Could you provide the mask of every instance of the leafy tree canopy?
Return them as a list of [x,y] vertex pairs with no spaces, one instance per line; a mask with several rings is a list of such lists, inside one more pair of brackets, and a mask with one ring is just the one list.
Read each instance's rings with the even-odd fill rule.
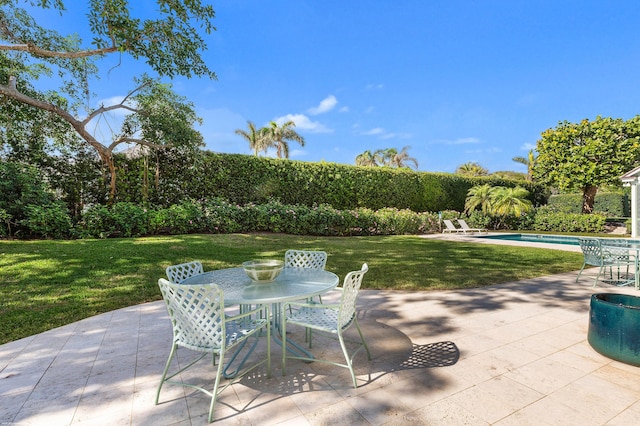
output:
[[583,213],[591,213],[598,187],[605,185],[620,185],[619,177],[638,164],[640,157],[640,115],[626,121],[619,119],[598,117],[593,121],[583,120],[579,123],[560,122],[557,127],[544,131],[537,145],[538,156],[535,161],[533,177],[537,182],[553,186],[561,190],[580,190],[583,194]]
[[[109,170],[112,200],[115,193],[115,169],[112,156],[115,148],[126,142],[157,148],[172,146],[200,146],[203,138],[192,127],[199,121],[192,104],[172,91],[171,86],[160,81],[160,77],[193,76],[216,78],[202,59],[201,52],[207,47],[202,36],[215,29],[211,22],[214,17],[213,7],[198,0],[157,0],[153,18],[132,15],[132,11],[146,9],[131,6],[127,0],[90,0],[87,20],[92,36],[90,44],[85,44],[77,34],[64,35],[55,30],[41,26],[35,21],[35,7],[49,11],[49,17],[65,13],[64,0],[0,0],[0,111],[0,143],[16,146],[43,134],[63,145],[73,140],[82,141],[92,147]],[[90,105],[90,84],[100,73],[95,61],[108,55],[120,56],[128,53],[134,60],[143,60],[159,77],[142,76],[134,80],[135,87],[120,102],[113,105]],[[111,127],[112,137],[106,143],[95,134],[95,123],[105,119],[107,113],[117,111],[126,116],[119,129]],[[52,82],[60,83],[56,91],[48,89]]]
[[82,58],[92,58],[114,53],[127,53],[135,59],[142,59],[160,76],[174,77],[180,75],[188,77],[197,76],[216,77],[201,58],[201,52],[207,48],[201,31],[207,34],[216,29],[211,22],[215,15],[213,7],[205,4],[200,0],[158,0],[153,19],[134,16],[128,0],[90,0],[90,7],[87,18],[92,35],[91,45],[83,45],[77,35],[64,36],[53,30],[41,27],[29,13],[17,5],[23,4],[56,10],[62,14],[65,10],[64,0],[1,0],[0,5],[0,49],[7,51],[26,53],[33,57],[68,70],[82,73],[74,60]]

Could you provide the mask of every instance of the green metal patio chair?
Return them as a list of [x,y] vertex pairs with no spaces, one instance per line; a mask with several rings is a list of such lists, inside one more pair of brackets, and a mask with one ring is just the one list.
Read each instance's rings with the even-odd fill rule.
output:
[[[216,397],[231,384],[240,379],[243,375],[264,363],[267,363],[267,375],[271,378],[269,306],[265,305],[235,316],[225,316],[223,291],[215,284],[195,285],[187,286],[173,283],[162,278],[158,281],[173,327],[173,344],[157,392],[155,402],[157,406],[162,386],[166,383],[179,385],[196,389],[211,397],[208,421],[212,422]],[[228,350],[245,341],[252,336],[259,338],[259,332],[266,329],[267,349],[266,359],[255,363],[238,373],[234,380],[230,380],[220,388],[220,381],[222,374],[225,355]],[[216,354],[219,358],[213,390],[208,390],[199,385],[171,379],[177,376],[180,378],[183,372],[208,355],[212,355],[212,365],[216,365]],[[167,375],[179,347],[202,353],[202,355],[183,367],[178,365],[178,371]]]
[[203,268],[201,262],[197,261],[190,262],[176,265],[172,265],[166,268],[166,274],[169,281],[178,284],[182,283],[186,279],[192,276],[203,273]]
[[[285,349],[287,340],[286,329],[287,325],[294,324],[305,327],[310,330],[314,330],[324,332],[338,339],[344,355],[346,363],[344,364],[327,360],[288,355],[286,349],[282,350],[282,371],[285,376],[286,364],[286,359],[290,358],[322,362],[346,368],[350,371],[354,387],[358,387],[353,367],[353,358],[363,347],[366,351],[368,359],[371,360],[371,354],[357,320],[356,303],[357,297],[364,275],[369,270],[366,262],[359,271],[352,271],[346,275],[342,288],[336,288],[342,292],[339,303],[331,304],[292,302],[284,302],[281,307],[281,323],[282,345]],[[359,348],[350,355],[346,347],[343,333],[354,323],[360,336],[360,342],[349,342],[359,344]],[[297,308],[289,315],[285,315],[289,306]],[[312,335],[310,332],[308,339],[310,349],[312,345]]]
[[[628,249],[624,246],[625,242],[621,240],[619,247],[607,247],[603,249],[602,244],[602,240],[597,238],[580,237],[579,242],[584,257],[584,261],[581,269],[576,279],[578,281],[584,268],[588,265],[593,266],[597,266],[599,269],[592,286],[596,286],[601,275],[609,268],[609,276],[613,281],[613,267],[617,267],[617,276],[620,281],[620,268],[626,266],[628,275],[629,266],[635,265],[635,257],[630,255]],[[609,243],[615,243],[613,240]]]
[[285,262],[284,267],[294,267],[318,269],[324,270],[327,262],[327,253],[323,251],[288,250],[285,252]]
[[608,266],[605,262],[602,252],[602,249],[600,239],[596,238],[584,238],[579,238],[579,243],[584,257],[584,261],[581,269],[576,279],[576,283],[578,281],[584,269],[587,265],[600,267],[599,269],[594,282],[594,288],[597,284],[598,280],[604,269]]
[[[616,284],[620,286],[635,284],[635,276],[633,280],[629,280],[629,272],[630,266],[636,266],[637,257],[629,252],[628,240],[622,239],[607,239],[602,242],[602,251],[605,263],[617,269],[617,279]],[[621,275],[621,269],[626,266],[626,271],[624,279]]]
[[[323,251],[290,250],[285,251],[285,260],[284,267],[287,268],[293,267],[304,268],[319,269],[324,270],[327,262],[327,253]],[[321,296],[318,296],[318,300],[322,302]]]

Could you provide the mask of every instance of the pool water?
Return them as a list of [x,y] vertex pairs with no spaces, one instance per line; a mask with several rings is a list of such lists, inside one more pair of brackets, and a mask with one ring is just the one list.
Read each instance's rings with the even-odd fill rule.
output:
[[[499,240],[504,240],[528,242],[571,245],[579,246],[579,236],[544,235],[542,234],[505,234],[501,235],[479,236],[476,238],[481,238]],[[626,241],[630,243],[640,243],[640,241],[627,239],[625,238]]]
[[540,234],[505,234],[501,235],[481,236],[477,238],[517,241],[532,242],[572,245],[579,245],[579,237],[575,236],[542,235]]

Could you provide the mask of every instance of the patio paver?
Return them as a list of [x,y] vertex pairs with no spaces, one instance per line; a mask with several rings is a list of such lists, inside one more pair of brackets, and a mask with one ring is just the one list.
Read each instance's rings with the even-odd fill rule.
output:
[[[372,425],[433,424],[511,425],[534,424],[616,425],[635,424],[640,416],[640,368],[609,359],[595,352],[587,342],[589,296],[595,292],[639,293],[634,289],[602,286],[592,289],[592,275],[586,274],[575,284],[576,272],[474,289],[441,292],[361,291],[359,300],[360,322],[374,357],[369,363],[362,352],[355,358],[359,387],[353,390],[347,370],[328,365],[289,360],[284,378],[279,365],[280,347],[272,345],[273,377],[267,379],[261,367],[225,391],[217,404],[216,417],[218,424],[271,425],[310,425],[333,424]],[[171,326],[162,301],[121,309],[0,346],[0,424],[33,425],[205,425],[209,399],[205,395],[173,386],[164,386],[160,405],[154,405],[155,391],[170,348]],[[338,342],[314,337],[315,354],[341,359]],[[303,341],[303,331],[294,329],[290,338]],[[203,367],[200,375],[204,381],[213,375]]]

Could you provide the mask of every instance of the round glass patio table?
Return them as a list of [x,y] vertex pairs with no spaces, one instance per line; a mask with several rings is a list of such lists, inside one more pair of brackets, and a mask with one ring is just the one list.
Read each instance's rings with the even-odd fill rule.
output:
[[275,280],[269,283],[256,283],[249,278],[242,268],[232,268],[211,271],[196,275],[186,279],[181,283],[186,285],[203,284],[216,284],[223,290],[225,304],[255,305],[260,304],[273,304],[308,298],[326,293],[336,287],[339,282],[339,277],[334,273],[324,270],[304,268],[284,268]]
[[[284,302],[311,298],[327,292],[335,288],[339,282],[339,278],[336,274],[324,270],[305,268],[284,268],[275,280],[269,283],[256,283],[247,276],[243,268],[232,268],[211,271],[193,276],[183,281],[182,285],[216,284],[221,288],[224,294],[225,305],[233,305],[237,304],[241,306],[249,305],[272,304],[271,314],[272,338],[275,343],[282,346],[280,330],[280,304]],[[224,376],[229,379],[236,376],[256,346],[257,340],[236,367],[231,367],[247,341],[245,340],[228,362],[224,370]],[[297,356],[302,356],[308,358],[314,358],[313,354],[292,340],[288,338],[286,350]]]

